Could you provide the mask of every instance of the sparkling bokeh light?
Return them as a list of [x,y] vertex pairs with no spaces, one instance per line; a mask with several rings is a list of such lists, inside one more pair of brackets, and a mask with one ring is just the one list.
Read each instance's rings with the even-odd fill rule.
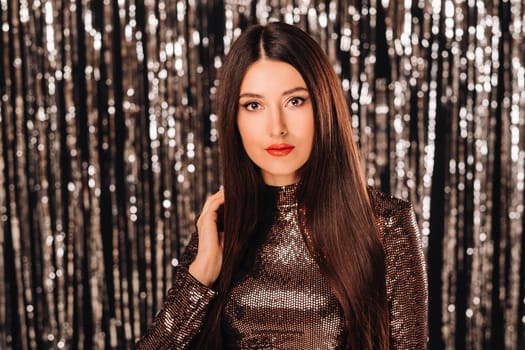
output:
[[525,127],[525,2],[521,0],[365,0],[358,2],[351,0],[235,0],[215,1],[193,0],[64,0],[0,0],[0,128],[0,349],[129,349],[150,323],[172,281],[173,270],[194,228],[194,221],[207,194],[218,190],[220,183],[215,106],[218,70],[233,41],[248,24],[282,20],[308,30],[327,52],[345,91],[369,184],[413,202],[420,226],[428,262],[430,290],[430,347],[436,349],[516,349],[525,347],[525,237],[524,233]]

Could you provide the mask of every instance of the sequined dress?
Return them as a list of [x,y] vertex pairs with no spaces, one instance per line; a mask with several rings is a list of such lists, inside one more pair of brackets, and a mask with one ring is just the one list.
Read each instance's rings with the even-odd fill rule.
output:
[[[266,239],[257,251],[253,267],[248,274],[232,286],[223,310],[222,329],[226,348],[237,349],[344,349],[343,328],[344,324],[342,311],[327,282],[309,251],[299,230],[298,221],[298,207],[295,197],[296,185],[278,187],[277,215]],[[409,203],[370,189],[369,194],[385,249],[387,295],[390,314],[390,349],[425,349],[427,341],[427,281],[423,254],[421,249],[419,233],[412,208]],[[186,349],[202,327],[208,305],[215,296],[215,292],[200,283],[188,273],[188,267],[197,252],[197,237],[195,234],[185,252],[177,271],[174,285],[168,292],[164,304],[147,333],[137,344],[137,349]]]

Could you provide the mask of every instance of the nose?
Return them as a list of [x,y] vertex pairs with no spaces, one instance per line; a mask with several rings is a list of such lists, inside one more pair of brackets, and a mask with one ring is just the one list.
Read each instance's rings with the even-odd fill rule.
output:
[[284,113],[280,107],[277,106],[271,109],[271,114],[269,118],[269,132],[272,137],[281,137],[287,135],[287,128],[284,117]]

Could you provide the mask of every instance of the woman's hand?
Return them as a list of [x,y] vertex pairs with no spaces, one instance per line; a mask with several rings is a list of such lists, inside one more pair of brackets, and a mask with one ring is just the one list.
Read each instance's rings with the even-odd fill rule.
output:
[[217,223],[219,219],[218,214],[219,207],[224,203],[224,191],[221,189],[216,193],[207,198],[200,216],[197,221],[198,239],[198,249],[196,257],[189,267],[189,273],[204,285],[211,287],[218,277],[222,266],[223,254],[223,232],[219,232]]

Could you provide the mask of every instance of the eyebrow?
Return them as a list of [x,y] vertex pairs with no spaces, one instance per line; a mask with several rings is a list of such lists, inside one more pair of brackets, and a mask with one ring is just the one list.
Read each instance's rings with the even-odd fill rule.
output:
[[[288,95],[290,94],[301,91],[309,92],[307,88],[299,86],[298,86],[285,91],[280,95],[283,96]],[[263,98],[263,96],[259,94],[251,93],[244,93],[239,96],[239,100],[241,98]]]

